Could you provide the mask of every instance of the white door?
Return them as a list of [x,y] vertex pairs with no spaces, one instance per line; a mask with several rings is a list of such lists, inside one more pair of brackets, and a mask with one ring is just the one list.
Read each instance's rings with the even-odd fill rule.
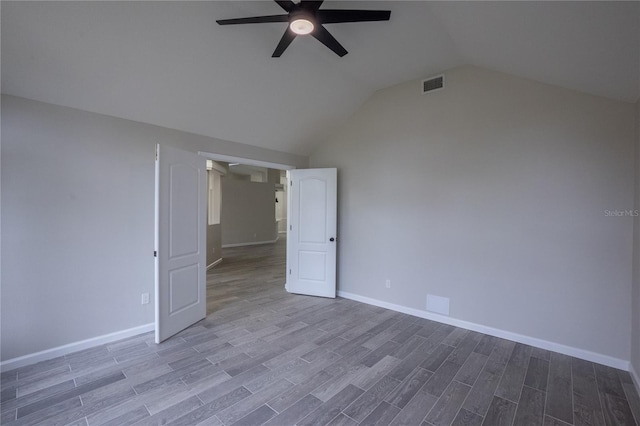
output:
[[155,245],[156,249],[155,294],[155,341],[159,343],[205,317],[206,311],[206,160],[193,153],[166,146],[158,145],[156,153],[156,213]]
[[287,241],[287,291],[299,294],[336,298],[336,275],[337,181],[337,171],[334,167],[327,169],[308,169],[292,170],[288,172],[289,182],[289,191],[288,214],[289,227]]

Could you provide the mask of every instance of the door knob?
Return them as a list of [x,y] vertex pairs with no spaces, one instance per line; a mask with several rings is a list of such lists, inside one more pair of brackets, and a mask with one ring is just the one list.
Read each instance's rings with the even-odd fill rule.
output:
[[334,237],[331,237],[330,239],[330,243],[331,242],[335,241]]

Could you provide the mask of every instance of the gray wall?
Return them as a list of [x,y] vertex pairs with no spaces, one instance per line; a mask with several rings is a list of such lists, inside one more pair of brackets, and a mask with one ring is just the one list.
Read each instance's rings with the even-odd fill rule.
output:
[[[635,374],[636,385],[640,388],[640,216],[634,217],[634,251],[633,260],[634,264],[633,273],[632,308],[632,328],[631,339],[632,347],[631,362],[632,368]],[[640,99],[636,104],[636,157],[635,190],[635,207],[636,211],[640,211]]]
[[2,144],[1,152],[2,240],[1,360],[6,360],[90,338],[147,324],[153,322],[153,299],[149,305],[140,305],[141,292],[153,294],[154,284],[154,147],[156,143],[272,162],[306,166],[306,158],[63,107],[2,95]]
[[277,232],[275,218],[275,188],[274,183],[262,183],[231,179],[226,176],[222,178],[222,200],[221,211],[222,245],[247,244],[257,242],[274,241],[277,237]]
[[[446,72],[446,89],[422,95],[418,80],[379,91],[361,107],[329,142],[320,146],[310,158],[311,167],[339,167],[339,290],[423,311],[427,293],[450,298],[450,317],[623,360],[630,360],[632,247],[633,221],[631,217],[606,217],[604,210],[632,208],[634,195],[634,137],[636,119],[634,105],[571,91],[475,67],[463,67]],[[385,289],[385,278],[391,279],[391,289]]]
[[222,256],[222,248],[221,227],[220,223],[213,225],[207,225],[207,258],[206,262],[208,266],[209,265],[223,257]]

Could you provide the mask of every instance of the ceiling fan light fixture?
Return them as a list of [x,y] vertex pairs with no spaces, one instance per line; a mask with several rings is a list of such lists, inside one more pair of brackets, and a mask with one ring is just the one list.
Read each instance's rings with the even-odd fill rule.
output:
[[341,58],[346,55],[347,51],[323,25],[326,24],[381,21],[389,21],[391,11],[387,10],[325,9],[320,8],[324,0],[274,0],[287,14],[270,15],[217,20],[218,25],[227,25],[286,22],[288,26],[271,56],[278,59],[298,35],[311,35]]
[[314,25],[312,21],[306,18],[303,17],[292,20],[289,26],[292,32],[298,35],[306,35],[311,33],[314,29]]

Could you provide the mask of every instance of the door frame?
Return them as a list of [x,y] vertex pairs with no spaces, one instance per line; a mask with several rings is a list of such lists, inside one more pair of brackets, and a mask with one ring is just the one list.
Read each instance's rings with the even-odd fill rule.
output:
[[221,161],[231,163],[240,163],[246,165],[282,170],[291,170],[299,168],[293,165],[280,163],[276,163],[259,160],[251,159],[240,157],[219,154],[212,152],[198,151],[198,155],[203,156],[204,158],[216,161]]

